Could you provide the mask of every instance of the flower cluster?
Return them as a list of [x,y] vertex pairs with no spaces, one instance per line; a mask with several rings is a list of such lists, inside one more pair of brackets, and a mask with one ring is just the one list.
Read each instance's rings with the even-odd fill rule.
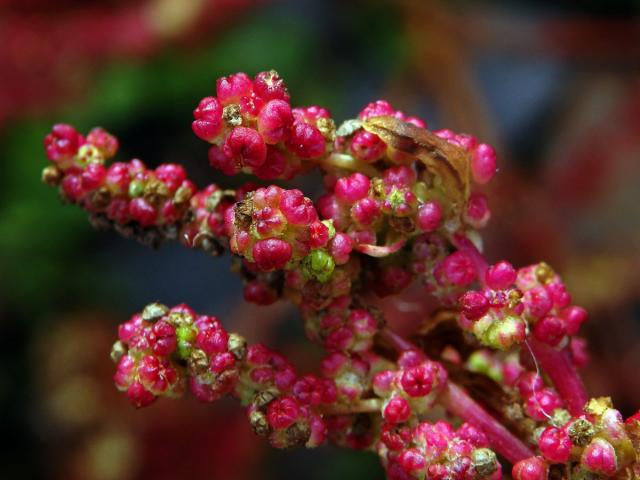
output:
[[405,423],[428,412],[435,403],[436,398],[446,384],[447,376],[446,370],[438,363],[427,359],[422,352],[415,350],[407,350],[401,354],[397,361],[398,370],[385,370],[378,373],[374,378],[373,387],[376,394],[385,399],[382,410],[382,416],[385,422],[391,425]]
[[277,72],[272,70],[258,73],[253,80],[242,72],[218,79],[216,86],[216,96],[204,97],[194,111],[193,131],[200,138],[213,144],[209,151],[209,163],[227,175],[233,175],[241,171],[251,173],[264,180],[292,177],[302,169],[302,161],[319,157],[325,153],[326,144],[333,140],[335,127],[327,110],[319,107],[292,108],[286,85]]
[[[474,333],[480,342],[493,348],[507,350],[513,345],[524,342],[530,329],[536,340],[555,347],[568,342],[568,337],[577,334],[582,324],[587,318],[587,313],[582,307],[570,305],[571,298],[559,277],[547,264],[542,263],[522,268],[516,271],[510,263],[503,261],[487,268],[484,277],[484,288],[480,291],[469,291],[460,297],[461,314],[459,323],[461,327]],[[474,270],[471,263],[468,271]]]
[[[587,361],[585,341],[576,336],[588,313],[575,305],[559,277],[545,262],[518,269],[505,261],[489,265],[482,253],[479,232],[491,216],[486,196],[479,190],[496,172],[496,152],[470,135],[445,130],[429,131],[422,120],[408,116],[381,100],[367,105],[358,116],[336,127],[327,110],[321,107],[292,108],[289,93],[277,72],[267,71],[251,78],[242,72],[217,80],[215,97],[205,97],[194,110],[193,132],[210,144],[209,163],[226,174],[249,173],[263,180],[286,180],[313,170],[322,176],[323,193],[315,201],[298,189],[248,183],[233,191],[210,185],[198,191],[180,166],[170,164],[148,169],[138,160],[105,166],[117,149],[117,140],[99,128],[83,137],[68,125],[56,125],[44,144],[51,165],[44,170],[45,182],[60,186],[61,197],[89,211],[95,223],[141,239],[177,239],[186,246],[218,255],[227,249],[233,256],[232,268],[244,277],[244,299],[265,306],[285,297],[297,306],[308,338],[327,351],[317,374],[298,375],[286,357],[260,344],[248,345],[240,335],[227,332],[216,317],[196,314],[189,307],[152,304],[122,325],[111,355],[117,363],[115,382],[136,406],[146,406],[160,396],[177,396],[187,389],[205,403],[229,394],[245,406],[252,429],[278,448],[324,444],[377,451],[390,479],[500,479],[498,455],[513,464],[514,479],[543,480],[550,478],[634,478],[639,475],[640,422],[635,416],[626,422],[607,399],[590,399],[576,370]],[[395,314],[389,303],[400,309],[410,307],[425,317],[411,340],[390,329]],[[403,303],[404,292],[424,292],[416,302]]]
[[104,163],[114,156],[118,147],[118,140],[103,129],[95,128],[85,137],[81,135],[71,126],[59,123],[45,139],[45,150],[52,164],[43,171],[43,179],[46,183],[59,186],[62,197],[67,201],[78,204],[92,214],[93,221],[102,227],[112,225],[122,229],[134,225],[141,230],[161,232],[167,237],[176,237],[178,224],[183,220],[189,208],[189,202],[197,188],[187,177],[183,167],[175,164],[163,164],[152,170],[137,158],[126,163],[116,162],[107,167]]
[[626,423],[618,410],[614,409],[609,398],[590,399],[581,416],[558,419],[545,428],[540,428],[537,434],[537,442],[541,455],[524,461],[514,467],[514,477],[525,479],[545,479],[550,466],[561,464],[571,464],[571,478],[611,477],[630,468],[637,473],[635,449],[633,439],[637,439],[638,420],[630,418]]
[[501,467],[494,452],[488,448],[489,443],[485,435],[479,430],[467,423],[462,424],[456,431],[448,422],[439,421],[435,423],[422,422],[414,427],[386,428],[383,432],[378,450],[390,480],[431,479],[443,480],[447,479],[458,480],[477,479],[481,478],[492,479],[501,479]]

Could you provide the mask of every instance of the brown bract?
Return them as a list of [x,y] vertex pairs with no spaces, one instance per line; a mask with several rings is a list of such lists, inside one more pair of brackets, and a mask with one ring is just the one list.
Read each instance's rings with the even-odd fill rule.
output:
[[442,190],[447,193],[451,206],[455,212],[461,214],[469,196],[470,186],[470,154],[463,149],[451,144],[427,130],[392,117],[385,116],[366,119],[363,123],[363,128],[381,138],[386,144],[394,149],[414,156],[424,164],[429,172],[442,182]]

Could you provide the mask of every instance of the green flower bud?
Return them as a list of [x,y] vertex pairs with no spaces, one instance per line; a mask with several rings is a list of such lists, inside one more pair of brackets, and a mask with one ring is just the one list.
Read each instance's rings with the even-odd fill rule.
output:
[[323,250],[313,250],[302,260],[302,271],[306,278],[314,278],[321,282],[325,282],[329,280],[335,268],[335,263],[330,254]]

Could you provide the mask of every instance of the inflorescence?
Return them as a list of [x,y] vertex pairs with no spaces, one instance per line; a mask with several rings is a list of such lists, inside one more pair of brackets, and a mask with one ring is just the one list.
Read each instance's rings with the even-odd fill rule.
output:
[[[56,124],[44,142],[50,165],[43,170],[43,181],[59,188],[62,199],[86,209],[95,225],[154,246],[170,239],[217,256],[227,250],[234,256],[234,269],[243,276],[245,300],[264,306],[285,298],[297,305],[308,337],[327,351],[317,374],[300,374],[285,357],[261,344],[249,345],[240,334],[227,332],[216,317],[196,313],[185,304],[170,307],[153,302],[120,326],[111,356],[117,364],[115,384],[137,408],[149,405],[161,396],[176,397],[188,391],[204,403],[229,395],[244,405],[251,428],[277,448],[314,447],[325,443],[377,452],[390,479],[498,479],[503,475],[498,456],[514,465],[512,475],[516,480],[623,478],[639,477],[640,419],[635,415],[625,421],[608,398],[589,399],[576,370],[587,362],[585,341],[577,335],[588,313],[573,303],[560,277],[545,262],[517,269],[504,260],[490,266],[482,255],[482,241],[478,231],[491,219],[487,199],[479,190],[496,172],[496,152],[470,135],[445,130],[429,131],[424,121],[397,111],[384,99],[368,104],[356,117],[337,126],[327,109],[318,106],[294,107],[284,82],[274,70],[250,77],[241,72],[217,80],[215,96],[204,97],[193,112],[192,132],[210,144],[207,161],[225,175],[250,174],[262,181],[287,180],[312,171],[321,172],[325,193],[314,201],[299,190],[251,183],[232,191],[213,184],[199,190],[180,165],[164,164],[150,170],[139,160],[106,164],[116,153],[119,141],[99,127],[84,136],[68,125]],[[424,324],[449,323],[449,336],[436,339],[438,328],[423,328],[410,341],[390,329],[376,299],[399,294],[420,282],[428,298],[439,306]],[[481,381],[489,385],[481,393],[473,386]]]

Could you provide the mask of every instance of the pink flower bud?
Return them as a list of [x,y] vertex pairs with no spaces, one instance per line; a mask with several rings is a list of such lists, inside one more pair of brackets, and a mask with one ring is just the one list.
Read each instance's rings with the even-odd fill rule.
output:
[[51,133],[46,136],[44,141],[45,149],[48,158],[55,163],[59,163],[72,158],[77,152],[79,147],[83,140],[81,135],[71,125],[63,124],[57,124],[53,126]]
[[509,288],[516,281],[516,271],[510,263],[505,261],[502,261],[489,267],[485,274],[485,280],[489,288],[496,290],[501,290]]
[[183,183],[187,178],[185,170],[181,165],[173,164],[162,164],[156,168],[155,172],[156,178],[166,185],[170,192],[175,192]]
[[403,372],[400,382],[403,390],[411,397],[422,397],[428,395],[432,390],[436,380],[433,369],[429,368],[429,364],[421,364]]
[[149,405],[155,401],[157,397],[154,394],[147,390],[145,388],[141,383],[136,381],[128,388],[127,392],[127,396],[133,405],[138,408],[141,408]]
[[483,194],[475,192],[471,194],[468,200],[464,214],[464,218],[467,224],[477,229],[483,228],[488,222],[491,216],[491,212],[489,208],[487,197]]
[[565,323],[559,317],[553,316],[545,316],[536,323],[533,329],[534,336],[539,340],[552,346],[557,346],[564,337],[566,333]]
[[96,127],[91,130],[87,136],[86,141],[90,144],[95,146],[101,153],[105,159],[109,159],[115,155],[119,146],[117,138],[110,134],[101,127]]
[[416,182],[417,176],[415,171],[411,168],[407,166],[399,166],[397,167],[393,167],[386,169],[383,173],[383,181],[386,186],[395,186],[399,188],[406,187],[411,187]]
[[214,97],[206,97],[201,100],[199,104],[193,112],[194,120],[192,123],[192,130],[198,137],[205,141],[212,142],[222,130],[222,107],[219,101]]
[[227,105],[231,103],[238,103],[241,97],[250,95],[253,84],[250,78],[244,73],[240,73],[242,72],[219,78],[216,82],[216,92],[218,99],[223,105]]
[[476,277],[476,269],[472,259],[465,253],[457,251],[447,257],[438,264],[434,273],[440,284],[450,284],[462,287],[468,285],[474,281]]
[[380,215],[380,209],[379,202],[372,198],[366,197],[359,200],[353,205],[350,211],[354,220],[363,226],[368,226],[374,223]]
[[461,296],[459,300],[462,314],[469,320],[476,320],[484,316],[489,311],[489,302],[485,296],[481,293],[476,291],[468,291]]
[[253,245],[252,254],[255,262],[262,271],[268,271],[282,269],[290,259],[292,255],[292,248],[290,244],[283,240],[275,238],[260,240]]
[[492,179],[496,172],[497,161],[495,150],[490,146],[486,144],[479,144],[474,150],[471,162],[471,168],[474,181],[480,184],[486,184]]
[[588,318],[588,314],[586,310],[581,307],[577,306],[571,306],[564,309],[561,313],[561,317],[564,321],[567,334],[572,336],[577,334],[581,326]]
[[331,240],[330,245],[330,252],[335,261],[336,265],[341,265],[347,263],[350,254],[352,250],[352,242],[350,238],[347,234],[343,233],[336,233],[335,237]]
[[283,100],[270,100],[261,110],[258,116],[258,130],[267,144],[274,144],[285,140],[288,134],[293,119],[290,105]]
[[297,225],[308,225],[317,220],[317,213],[313,204],[310,199],[306,198],[300,190],[295,189],[291,190],[283,190],[280,202],[280,209],[290,224]]
[[315,158],[325,154],[325,140],[321,132],[315,127],[303,121],[295,120],[286,143],[288,149],[294,154],[304,159]]
[[225,140],[222,149],[225,155],[241,165],[249,167],[259,167],[266,161],[267,150],[265,142],[257,131],[249,128],[239,126],[234,128]]
[[157,218],[158,212],[148,201],[141,197],[130,200],[129,206],[129,214],[132,219],[144,227],[153,226]]
[[83,171],[81,175],[82,185],[82,189],[86,191],[94,190],[101,187],[106,178],[107,171],[105,167],[101,164],[97,163],[89,163]]
[[416,218],[417,224],[422,231],[427,232],[433,232],[439,227],[442,220],[442,209],[439,202],[435,201],[429,201],[422,204],[418,209],[417,217]]
[[525,408],[528,415],[535,420],[540,421],[546,420],[551,417],[554,411],[555,410],[562,407],[562,401],[556,393],[549,389],[545,388],[531,394],[526,403]]
[[548,465],[542,457],[530,457],[532,458],[525,459],[518,462],[513,466],[512,475],[514,480],[547,480],[548,476]]
[[402,469],[406,472],[411,474],[416,473],[420,471],[425,469],[427,465],[425,457],[420,452],[418,449],[412,448],[403,451],[399,456],[398,460]]
[[338,199],[339,200],[345,203],[352,204],[358,200],[362,199],[367,196],[370,186],[370,181],[368,177],[360,173],[357,172],[349,176],[338,179],[335,186],[335,194]]
[[374,117],[381,116],[392,116],[395,112],[394,108],[385,100],[379,100],[369,103],[359,114],[359,118],[363,120]]
[[81,176],[77,175],[73,175],[69,174],[64,177],[61,184],[62,191],[67,198],[72,201],[78,201],[82,196],[85,192],[82,184],[82,180]]
[[399,396],[395,396],[385,405],[383,412],[383,416],[386,421],[393,424],[406,422],[411,414],[411,409],[406,399]]
[[196,340],[196,346],[209,355],[226,351],[228,339],[228,335],[226,331],[220,328],[204,328],[199,331]]
[[170,354],[175,350],[177,341],[176,338],[175,327],[163,320],[160,320],[153,325],[152,330],[153,335],[152,348],[154,354],[162,356],[166,356]]
[[284,81],[275,70],[273,70],[260,72],[255,76],[253,84],[253,89],[256,95],[266,101],[276,99],[288,102],[289,98],[289,95]]
[[550,426],[543,431],[538,440],[538,445],[541,453],[546,459],[553,463],[564,463],[568,461],[571,452],[572,444],[569,436],[565,430]]
[[594,473],[603,475],[608,477],[614,475],[617,470],[617,460],[615,450],[611,444],[602,438],[595,438],[590,443],[583,451],[581,459],[581,464],[588,470]]
[[296,401],[290,397],[283,397],[285,398],[277,399],[270,403],[267,409],[267,418],[272,428],[277,429],[286,429],[295,423],[300,413],[300,409]]
[[386,145],[376,134],[362,130],[355,133],[351,141],[351,151],[355,157],[363,161],[372,163],[375,162],[383,157],[386,151]]
[[533,317],[540,318],[546,315],[552,307],[552,301],[546,289],[541,286],[536,286],[524,292],[523,301],[527,313]]

